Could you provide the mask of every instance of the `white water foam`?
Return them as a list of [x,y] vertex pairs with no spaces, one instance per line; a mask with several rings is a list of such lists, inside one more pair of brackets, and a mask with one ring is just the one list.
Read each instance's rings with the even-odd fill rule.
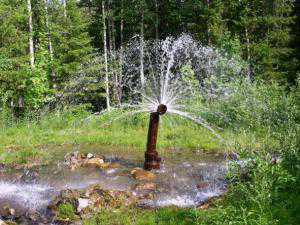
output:
[[50,203],[50,199],[52,199],[48,197],[56,191],[51,187],[46,185],[36,184],[23,184],[17,183],[1,182],[0,180],[0,204],[7,201],[16,203],[22,207],[33,210],[39,210],[41,209]]

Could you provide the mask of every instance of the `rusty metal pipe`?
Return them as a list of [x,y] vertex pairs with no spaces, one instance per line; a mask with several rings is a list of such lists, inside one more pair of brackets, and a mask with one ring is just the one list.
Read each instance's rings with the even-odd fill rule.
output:
[[156,112],[152,112],[150,115],[147,144],[147,149],[145,153],[145,159],[144,168],[145,170],[160,169],[160,165],[161,159],[159,156],[157,150],[156,152],[156,147],[158,131],[160,115],[164,115],[165,114],[167,110],[167,106],[162,104],[161,103],[158,107]]

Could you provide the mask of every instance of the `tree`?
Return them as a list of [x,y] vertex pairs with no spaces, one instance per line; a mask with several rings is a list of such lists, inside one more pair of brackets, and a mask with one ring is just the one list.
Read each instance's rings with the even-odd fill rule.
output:
[[249,62],[248,76],[253,75],[260,76],[267,80],[272,79],[285,79],[287,70],[284,65],[285,59],[290,55],[291,51],[289,48],[290,37],[289,28],[294,19],[291,15],[292,5],[292,1],[288,0],[256,1],[242,0],[240,1],[236,0],[234,1],[226,1],[225,6],[226,10],[227,24],[232,34],[238,35],[244,47],[244,58]]
[[102,1],[102,14],[103,32],[103,44],[105,64],[105,74],[106,98],[106,106],[107,110],[110,110],[110,101],[109,84],[108,66],[108,62],[107,45],[107,34],[106,17],[106,6],[105,1]]
[[[76,0],[68,0],[65,5],[61,5],[60,1],[53,1],[49,2],[49,22],[52,28],[50,32],[51,37],[52,41],[53,50],[53,65],[56,69],[56,81],[59,86],[63,87],[64,83],[69,79],[75,74],[76,74],[82,62],[88,61],[89,58],[92,52],[91,39],[88,33],[88,29],[89,23],[88,18],[84,14],[83,10],[78,7]],[[66,15],[65,12],[65,6],[66,8]]]
[[50,74],[52,86],[54,88],[56,88],[56,83],[55,85],[56,80],[55,67],[54,69],[53,63],[54,57],[53,59],[54,52],[52,42],[51,30],[49,21],[49,17],[48,4],[49,4],[47,0],[44,0],[43,5],[44,3],[45,23],[46,33],[47,37],[48,45],[49,56],[51,65],[50,64],[51,76]]
[[33,28],[32,15],[32,11],[31,0],[27,0],[28,17],[29,36],[29,49],[30,59],[30,63],[31,69],[34,69],[34,54],[33,37]]
[[7,0],[5,0],[0,2],[0,16],[1,20],[0,25],[0,88],[2,93],[5,93],[2,97],[5,102],[3,102],[11,107],[15,115],[21,115],[24,107],[24,95],[26,91],[26,84],[30,71],[30,58],[28,52],[29,47],[28,42],[30,39],[28,33],[28,12],[27,3],[23,2],[20,4]]
[[144,11],[145,5],[146,5],[144,0],[141,0],[140,3],[141,22],[140,25],[140,79],[142,88],[144,88],[145,83],[144,68],[144,34]]

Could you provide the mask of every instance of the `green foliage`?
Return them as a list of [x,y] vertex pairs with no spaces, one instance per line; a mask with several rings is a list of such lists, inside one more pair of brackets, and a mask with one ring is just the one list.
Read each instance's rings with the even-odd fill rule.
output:
[[241,57],[242,47],[241,43],[238,37],[236,36],[232,36],[230,32],[225,32],[222,37],[218,40],[217,44],[224,52],[226,54],[231,58],[238,58],[240,62],[241,61]]
[[16,147],[16,149],[13,148],[16,146],[11,146],[7,148],[6,148],[4,153],[2,155],[1,153],[2,162],[8,164],[13,164],[15,163],[20,164],[24,164],[29,162],[40,158],[45,155],[38,150],[36,149],[27,148],[21,149],[21,150]]
[[58,217],[61,219],[68,219],[72,221],[73,220],[76,218],[75,210],[73,205],[69,203],[65,203],[67,204],[60,204],[59,207],[59,212]]
[[[26,1],[1,1],[0,6],[0,16],[1,20],[0,29],[0,91],[4,96],[0,98],[3,106],[11,108],[13,113],[18,116],[24,115],[24,110],[29,111],[40,109],[53,100],[57,90],[51,90],[51,87],[61,87],[65,81],[76,74],[82,62],[88,59],[92,50],[90,44],[90,38],[87,33],[88,21],[81,10],[77,6],[75,1],[68,1],[67,8],[67,18],[64,18],[62,11],[62,5],[57,1],[47,1],[48,12],[45,9],[45,1],[41,1],[31,0],[33,23],[34,55],[35,57],[34,68],[30,68],[28,48],[29,48],[29,40],[28,23],[29,13],[27,9]],[[53,53],[50,52],[50,43]],[[45,22],[48,17],[48,24]]]
[[28,40],[27,25],[27,11],[25,2],[21,1],[1,1],[0,6],[0,19],[1,17],[0,29],[0,92],[5,94],[2,101],[5,106],[9,104],[13,107],[16,107],[20,98],[26,90],[26,82],[29,76],[29,69],[27,47]]
[[121,225],[125,224],[138,225],[194,225],[198,224],[197,219],[195,221],[195,215],[192,213],[193,211],[171,208],[161,209],[150,211],[152,210],[147,210],[129,209],[121,208],[112,212],[108,210],[102,210],[98,215],[91,219],[84,221],[84,225],[89,225],[110,224]]
[[246,59],[250,65],[251,69],[257,76],[258,74],[266,80],[274,79],[283,80],[287,78],[286,73],[287,69],[285,65],[285,61],[291,53],[291,49],[289,48],[290,38],[290,27],[293,22],[293,17],[291,14],[293,5],[293,1],[287,0],[261,1],[253,1],[243,0],[241,1],[225,1],[226,8],[225,6],[228,22],[229,32],[238,36],[243,46],[244,59]]
[[216,100],[208,106],[212,107],[211,112],[218,112],[218,115],[222,115],[223,118],[220,122],[220,117],[216,116],[214,120],[212,117],[211,123],[219,123],[220,126],[228,125],[226,126],[233,126],[238,129],[241,127],[254,129],[259,128],[273,129],[276,127],[284,128],[288,124],[296,120],[297,112],[296,108],[297,108],[295,96],[293,92],[287,94],[283,87],[275,83],[266,85],[259,81],[258,82],[250,83],[246,81],[238,81],[231,84],[230,87],[233,93],[231,95],[228,99],[224,99]]
[[54,56],[54,63],[55,69],[57,73],[57,82],[62,83],[69,79],[73,75],[75,75],[81,63],[86,61],[89,57],[89,55],[92,51],[90,44],[91,39],[88,35],[87,30],[89,23],[88,18],[84,14],[83,10],[79,9],[76,4],[76,0],[67,1],[66,17],[65,19],[63,11],[63,6],[55,1],[50,5],[50,13],[51,33],[53,40],[53,48],[55,49]]
[[[91,103],[96,111],[105,108],[103,72],[104,64],[101,54],[97,56],[90,54],[103,51],[102,14],[102,0],[92,1],[80,0],[82,1],[71,0],[67,1],[66,10],[60,0],[46,1],[31,0],[33,21],[33,30],[35,69],[29,67],[29,43],[28,14],[26,2],[17,0],[11,1],[3,0],[0,4],[0,92],[5,94],[5,105],[17,116],[23,116],[25,111],[31,111],[43,108],[47,104],[55,102],[63,95],[65,90],[75,85],[83,85],[72,98],[81,103]],[[144,15],[144,39],[164,38],[170,35],[175,36],[187,31],[204,43],[217,46],[223,51],[238,62],[246,61],[248,65],[247,72],[249,77],[258,76],[267,81],[276,80],[283,83],[287,81],[295,83],[297,72],[297,54],[290,49],[291,32],[291,26],[295,18],[292,15],[293,5],[291,0],[253,1],[246,0],[219,1],[136,1],[132,6],[132,1],[125,0],[119,1],[114,0],[106,2],[109,64],[109,79],[113,80],[122,70],[119,57],[115,55],[115,51],[119,49],[136,34],[140,32],[141,24],[141,11]],[[118,104],[116,84],[110,82],[112,102]],[[71,84],[78,79],[79,73],[86,84]],[[121,22],[125,28],[120,30]],[[298,34],[296,29],[294,35]]]

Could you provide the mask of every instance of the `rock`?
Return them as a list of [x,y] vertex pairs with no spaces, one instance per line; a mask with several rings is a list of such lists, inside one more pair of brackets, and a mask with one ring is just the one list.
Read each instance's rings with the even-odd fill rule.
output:
[[66,219],[62,218],[55,218],[55,222],[59,224],[70,224],[73,222],[69,219],[71,218],[64,218]]
[[38,179],[39,175],[39,171],[37,169],[33,170],[31,170],[25,169],[27,170],[24,170],[23,174],[18,179],[20,182],[33,183]]
[[94,157],[95,156],[91,153],[88,153],[87,156],[88,159],[90,159]]
[[80,167],[80,165],[78,164],[74,164],[70,165],[71,172],[72,171],[73,171]]
[[104,166],[104,160],[101,158],[90,158],[92,159],[88,159],[84,161],[83,166],[87,167],[98,168],[102,168],[106,166],[105,164]]
[[100,167],[100,168],[105,169],[109,169],[110,167],[110,163],[102,163]]
[[75,170],[80,167],[85,166],[83,167],[102,168],[104,161],[104,157],[102,156],[95,155],[91,153],[86,154],[80,153],[77,150],[76,152],[70,153],[65,156],[65,163],[71,170]]
[[26,215],[28,218],[29,219],[33,222],[42,222],[40,221],[45,220],[45,218],[42,218],[40,214],[36,212],[34,213],[30,213]]
[[19,225],[15,222],[13,221],[6,221],[5,224],[8,225]]
[[144,170],[140,168],[136,168],[131,171],[131,175],[132,175],[134,179],[138,180],[142,180],[149,181],[156,179],[156,175],[154,173],[147,171]]
[[211,203],[206,203],[202,205],[197,208],[204,210],[205,210],[209,209],[211,205],[209,204]]
[[83,158],[81,154],[77,151],[72,153],[67,154],[64,158],[65,158],[65,164],[69,166],[72,169],[70,170],[75,170],[77,168],[81,166]]
[[56,197],[53,201],[48,207],[48,209],[52,211],[52,213],[56,214],[58,213],[58,209],[61,204],[71,204],[76,210],[79,206],[79,202],[78,199],[80,198],[80,194],[78,191],[74,190],[64,190],[60,192],[60,195]]
[[114,162],[115,163],[111,163],[109,166],[110,169],[116,169],[121,167],[122,166],[118,163]]
[[78,206],[77,211],[80,212],[84,209],[88,207],[91,203],[89,199],[83,198],[79,198],[78,201]]
[[7,225],[7,223],[6,223],[2,220],[0,218],[0,225]]
[[156,190],[156,186],[157,187],[155,183],[149,182],[147,183],[143,183],[137,184],[134,188],[134,189],[139,191],[142,190]]
[[91,185],[87,190],[85,194],[87,198],[88,197],[92,203],[93,207],[97,209],[102,208],[114,208],[126,205],[134,204],[135,200],[134,196],[129,192],[121,191],[105,190],[99,185]]
[[8,205],[6,205],[1,209],[0,210],[1,215],[0,213],[0,215],[7,218],[10,217],[15,217],[16,215],[16,211],[15,209],[10,207],[10,205],[6,204]]

